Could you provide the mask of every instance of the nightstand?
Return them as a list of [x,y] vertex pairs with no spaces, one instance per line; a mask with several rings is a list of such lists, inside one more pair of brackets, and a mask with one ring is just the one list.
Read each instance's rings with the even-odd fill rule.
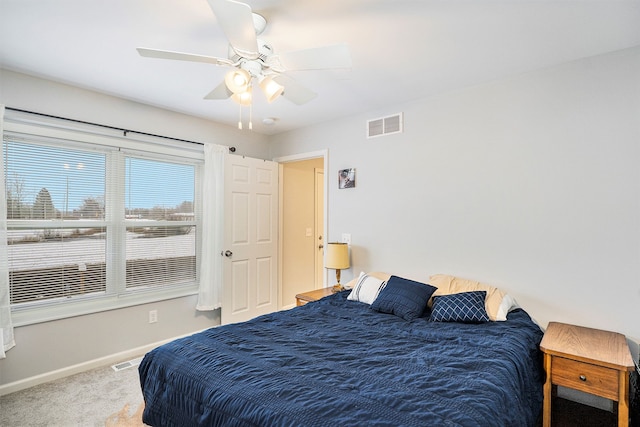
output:
[[551,427],[551,406],[553,389],[558,385],[600,396],[618,402],[618,427],[629,426],[629,372],[635,368],[625,336],[618,333],[565,324],[551,321],[539,346],[544,353],[544,365],[546,373],[544,388],[543,427]]
[[331,287],[324,288],[315,290],[302,293],[296,295],[296,306],[301,306],[309,302],[312,302],[333,294]]

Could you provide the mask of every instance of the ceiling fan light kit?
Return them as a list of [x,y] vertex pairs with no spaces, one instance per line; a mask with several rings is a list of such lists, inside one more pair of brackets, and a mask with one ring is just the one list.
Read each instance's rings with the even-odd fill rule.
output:
[[263,91],[269,103],[273,102],[276,99],[282,94],[284,90],[283,86],[279,84],[270,76],[264,77],[264,76],[259,79],[259,85]]
[[223,82],[205,96],[204,99],[231,99],[240,104],[251,106],[252,98],[251,91],[253,79],[256,79],[269,104],[281,96],[297,105],[301,105],[314,99],[317,94],[286,75],[287,71],[351,68],[351,60],[348,48],[343,44],[332,45],[301,50],[275,55],[272,45],[256,37],[266,29],[267,21],[263,16],[252,11],[249,5],[232,0],[207,0],[219,24],[229,43],[228,59],[201,55],[144,48],[138,48],[139,55],[146,57],[206,63],[235,68],[226,74]]
[[225,79],[225,83],[227,87],[232,93],[237,95],[246,92],[250,86],[251,78],[250,74],[246,70],[242,69],[237,69],[230,72],[226,74]]
[[245,92],[236,93],[231,96],[231,99],[242,106],[250,106],[252,102],[252,86],[248,86],[247,90],[243,91]]

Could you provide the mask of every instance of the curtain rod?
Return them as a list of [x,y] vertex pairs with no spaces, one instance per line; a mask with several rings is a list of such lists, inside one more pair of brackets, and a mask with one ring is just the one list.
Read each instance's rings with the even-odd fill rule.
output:
[[6,109],[12,111],[30,114],[51,118],[68,121],[72,122],[100,127],[123,132],[123,136],[127,136],[128,133],[132,133],[142,135],[160,138],[177,141],[189,143],[200,145],[204,145],[203,143],[182,139],[149,133],[132,130],[101,124],[85,121],[57,116],[43,113],[36,112],[5,106]]

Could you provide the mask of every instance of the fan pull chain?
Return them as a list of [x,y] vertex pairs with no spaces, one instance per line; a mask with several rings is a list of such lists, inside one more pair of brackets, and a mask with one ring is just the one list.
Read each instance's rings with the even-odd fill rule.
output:
[[250,103],[249,106],[249,130],[252,130],[252,103]]
[[239,108],[239,112],[238,129],[241,130],[242,130],[243,126],[242,125],[242,106],[240,103]]

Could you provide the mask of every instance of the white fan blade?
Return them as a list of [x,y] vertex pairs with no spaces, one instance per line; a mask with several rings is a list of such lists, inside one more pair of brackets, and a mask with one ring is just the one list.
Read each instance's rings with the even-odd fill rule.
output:
[[282,96],[292,102],[298,105],[302,105],[314,99],[318,94],[300,84],[293,79],[284,75],[279,75],[273,78],[278,83],[285,87]]
[[230,97],[232,93],[227,87],[224,81],[223,81],[208,94],[203,98],[209,100],[226,99]]
[[297,70],[317,70],[343,68],[352,68],[352,63],[351,58],[347,44],[337,44],[322,47],[306,49],[279,54],[280,60],[285,69],[290,71]]
[[230,44],[235,51],[242,56],[251,59],[259,58],[256,31],[254,27],[252,12],[249,5],[231,0],[207,0],[210,6],[217,19],[218,24],[226,36]]
[[216,65],[232,66],[233,62],[227,59],[220,58],[202,55],[193,54],[170,51],[161,50],[145,48],[137,48],[138,53],[142,56],[145,57],[157,58],[162,59],[177,60],[208,63]]

